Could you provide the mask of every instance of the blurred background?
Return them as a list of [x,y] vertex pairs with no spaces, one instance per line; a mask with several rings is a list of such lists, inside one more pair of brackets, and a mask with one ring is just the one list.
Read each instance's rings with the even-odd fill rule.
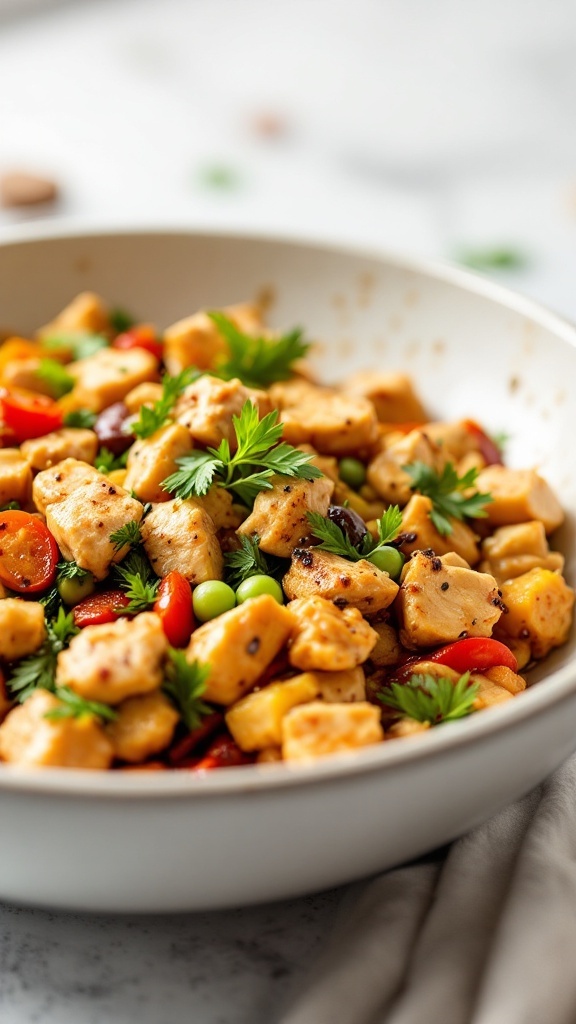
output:
[[469,263],[576,319],[576,4],[567,0],[255,0],[0,0],[0,235],[31,219],[56,217],[63,222],[231,227],[302,235]]

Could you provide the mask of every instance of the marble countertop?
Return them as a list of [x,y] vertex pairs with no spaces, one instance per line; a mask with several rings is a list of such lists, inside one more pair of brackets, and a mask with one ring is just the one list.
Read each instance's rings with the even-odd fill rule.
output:
[[[517,0],[435,0],[277,0],[94,0],[72,3],[43,0],[0,0],[0,172],[21,168],[53,176],[63,189],[59,206],[45,212],[67,222],[231,227],[295,233],[451,260],[465,250],[512,249],[524,265],[501,271],[500,278],[576,319],[576,21],[571,0],[540,4]],[[269,1024],[315,960],[344,893],[339,891],[260,908],[174,917],[99,917],[0,907],[0,1019],[8,1024],[197,1024]],[[0,234],[43,212],[0,211]]]

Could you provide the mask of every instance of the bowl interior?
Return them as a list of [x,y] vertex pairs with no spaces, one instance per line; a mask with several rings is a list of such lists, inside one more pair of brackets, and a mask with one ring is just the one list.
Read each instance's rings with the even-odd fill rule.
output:
[[[310,337],[318,340],[314,361],[323,380],[336,381],[359,368],[403,369],[412,375],[431,414],[440,419],[475,417],[490,431],[507,433],[507,459],[512,466],[537,466],[557,490],[568,519],[553,541],[567,556],[567,579],[575,581],[576,463],[572,439],[576,432],[576,411],[570,399],[576,372],[576,333],[569,325],[533,304],[462,271],[404,264],[384,257],[269,239],[170,232],[136,232],[38,238],[0,244],[0,330],[26,334],[53,317],[77,291],[88,289],[162,327],[199,309],[263,296],[269,304],[269,321],[279,328],[302,324]],[[573,640],[533,674],[535,679],[569,663],[575,654]]]

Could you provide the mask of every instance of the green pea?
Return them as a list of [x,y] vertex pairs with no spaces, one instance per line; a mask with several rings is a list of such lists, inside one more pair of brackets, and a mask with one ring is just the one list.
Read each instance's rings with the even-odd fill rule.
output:
[[282,589],[279,583],[270,576],[258,574],[248,578],[241,583],[236,592],[236,600],[239,605],[253,598],[263,595],[270,595],[280,604],[284,604],[284,597]]
[[58,581],[57,586],[58,591],[62,600],[66,605],[73,606],[92,594],[95,589],[95,584],[93,575],[89,574],[78,578],[63,578]]
[[394,579],[398,577],[401,571],[405,561],[403,554],[396,548],[391,546],[385,546],[366,556],[367,560],[371,562],[379,569],[386,572]]
[[352,457],[345,457],[340,460],[339,465],[339,474],[342,481],[354,490],[358,490],[363,486],[366,481],[366,470],[364,464],[357,459]]
[[236,596],[231,587],[221,581],[211,580],[198,585],[193,592],[193,608],[196,618],[202,622],[206,622],[232,609],[236,603]]

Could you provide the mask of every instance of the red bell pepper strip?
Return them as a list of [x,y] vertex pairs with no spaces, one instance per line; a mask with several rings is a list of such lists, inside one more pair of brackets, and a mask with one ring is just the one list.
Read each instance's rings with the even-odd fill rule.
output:
[[424,656],[425,660],[445,665],[461,673],[468,671],[482,671],[499,666],[504,666],[518,673],[518,663],[516,657],[506,645],[497,640],[490,638],[466,638],[440,648],[428,655]]
[[129,605],[130,601],[124,592],[118,589],[106,591],[92,595],[79,602],[73,609],[74,623],[77,627],[81,628],[92,625],[114,622],[121,617],[121,609]]
[[195,625],[193,610],[192,593],[190,585],[186,578],[180,573],[173,570],[162,579],[158,591],[158,596],[153,609],[160,617],[164,632],[171,646],[178,648],[184,648],[188,643]]
[[3,388],[0,394],[0,417],[6,425],[14,434],[18,443],[43,436],[62,427],[63,421],[63,412],[59,405],[49,397],[39,394],[22,390],[18,391],[8,391]]
[[138,347],[145,349],[161,362],[163,355],[163,344],[158,338],[153,328],[147,325],[140,325],[132,328],[118,335],[114,340],[112,344],[113,348],[126,350]]

